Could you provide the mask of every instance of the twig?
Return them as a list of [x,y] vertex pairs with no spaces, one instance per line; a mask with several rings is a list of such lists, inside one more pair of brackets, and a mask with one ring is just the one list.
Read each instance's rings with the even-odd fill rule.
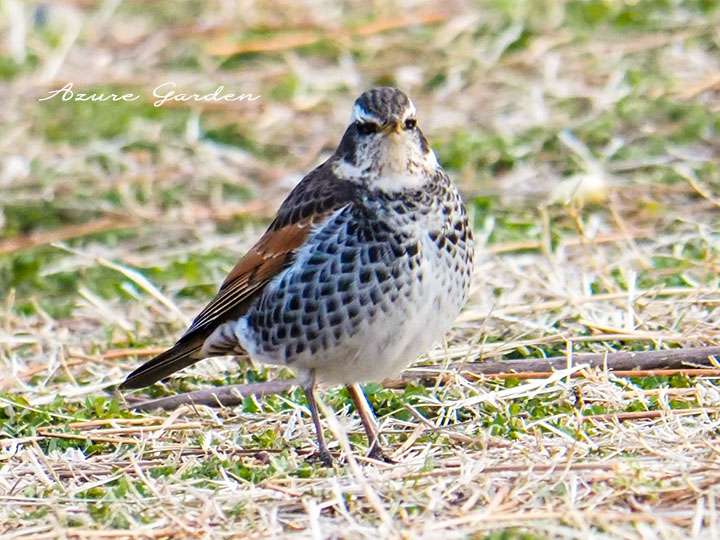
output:
[[90,433],[77,434],[56,432],[42,430],[38,430],[38,434],[42,437],[67,439],[76,440],[81,440],[89,442],[102,442],[120,445],[121,444],[128,444],[133,445],[141,442],[135,439],[115,437],[96,436]]
[[165,351],[168,347],[149,347],[147,348],[139,348],[135,349],[131,348],[116,349],[112,349],[102,353],[103,359],[114,359],[132,356],[155,356]]
[[243,53],[253,53],[272,52],[296,48],[311,45],[325,39],[341,39],[349,37],[365,37],[375,34],[411,26],[433,24],[447,19],[447,14],[436,12],[428,12],[387,19],[382,19],[354,28],[323,32],[300,32],[288,33],[260,40],[247,41],[237,44],[230,44],[218,42],[209,46],[209,52],[214,55],[225,56]]
[[131,434],[135,433],[140,434],[159,431],[175,431],[193,429],[201,429],[204,425],[199,422],[184,422],[167,425],[139,426],[121,427],[115,428],[95,429],[81,433],[87,435],[91,438],[99,435],[103,436],[108,435],[127,434]]
[[647,419],[653,419],[671,416],[680,416],[701,414],[708,413],[715,413],[720,411],[719,407],[710,407],[706,408],[695,408],[668,410],[637,411],[583,416],[581,421],[600,420],[614,420],[621,421]]
[[[611,243],[626,241],[629,237],[633,239],[642,239],[652,236],[652,231],[645,229],[641,229],[631,232],[600,234],[594,237],[586,239],[573,236],[561,240],[560,245],[566,247],[574,247],[586,243],[592,244]],[[519,251],[536,250],[542,248],[543,242],[539,240],[525,240],[527,241],[506,242],[502,243],[492,244],[486,247],[486,251],[493,254],[500,254]]]
[[148,279],[142,274],[136,270],[120,264],[111,261],[102,257],[97,257],[96,262],[102,266],[114,270],[127,278],[140,288],[156,299],[160,303],[176,314],[178,320],[184,320],[185,316],[179,308]]
[[[648,369],[626,370],[612,370],[613,376],[626,378],[633,377],[639,377],[668,376],[681,375],[691,377],[716,376],[720,376],[720,369],[710,368],[686,368],[684,369]],[[509,378],[521,380],[532,379],[542,379],[551,376],[552,372],[530,372],[500,373],[487,375],[488,378],[499,379],[509,379]],[[585,377],[589,374],[584,370],[570,374],[571,378]]]
[[[130,348],[124,349],[114,349],[102,353],[102,360],[109,360],[133,356],[141,357],[144,356],[154,356],[166,350],[168,347],[147,347],[149,348],[135,349]],[[0,381],[0,390],[11,388],[18,380],[25,381],[38,374],[59,367],[53,364],[44,364],[28,368],[19,373],[14,377],[9,377],[5,380]],[[90,362],[97,362],[101,361],[97,357],[89,356],[80,356],[76,354],[69,359],[65,361],[65,366],[70,367]]]
[[[687,366],[698,365],[715,367],[711,356],[720,355],[720,346],[656,351],[630,352],[619,352],[604,354],[579,354],[572,357],[575,365],[586,364],[591,368],[606,368],[614,373],[624,371],[633,374],[638,372],[635,368],[654,370],[665,368],[678,369],[688,373],[694,371]],[[245,397],[252,395],[260,396],[281,393],[298,384],[296,379],[280,381],[273,381],[251,384],[242,384],[216,387],[152,400],[129,403],[129,408],[140,410],[166,409],[171,410],[185,404],[207,405],[213,407],[235,406],[241,403]],[[486,375],[498,375],[509,376],[515,372],[524,373],[538,373],[548,376],[555,370],[568,369],[568,357],[562,356],[543,359],[497,361],[461,364],[454,372],[463,376],[470,375],[474,378]],[[440,376],[446,376],[447,372],[408,371],[400,380],[385,380],[385,387],[400,387],[411,381],[432,379],[433,383]],[[713,375],[717,374],[720,370],[711,369]]]
[[140,425],[142,426],[162,421],[165,419],[160,417],[156,418],[148,417],[142,418],[109,418],[72,422],[66,425],[69,429],[90,429],[101,426],[110,425]]
[[126,217],[106,216],[93,221],[76,225],[71,225],[47,231],[42,231],[7,239],[0,242],[0,255],[11,253],[39,246],[72,239],[93,234],[105,232],[116,229],[129,228],[137,225],[137,222]]
[[174,409],[184,404],[190,404],[205,405],[213,407],[226,407],[238,405],[243,402],[244,398],[251,395],[260,396],[280,393],[288,390],[299,383],[297,379],[270,381],[261,383],[229,385],[210,389],[184,393],[173,396],[135,403],[129,403],[129,408],[137,410],[146,410],[162,409],[169,410]]
[[690,100],[695,98],[700,94],[720,87],[720,73],[716,73],[708,75],[708,76],[696,83],[684,88],[676,93],[677,97],[684,100]]
[[[720,356],[720,346],[651,351],[631,352],[591,353],[576,354],[572,356],[572,364],[586,364],[593,368],[606,368],[613,371],[633,370],[640,369],[648,370],[655,369],[679,369],[697,366],[708,367],[718,367],[710,357]],[[568,357],[563,356],[540,359],[504,360],[462,364],[457,370],[463,374],[467,373],[479,375],[486,375],[516,372],[546,372],[568,368]],[[418,378],[409,373],[402,377],[405,381]]]
[[697,194],[711,203],[714,207],[720,207],[720,200],[714,196],[708,188],[702,185],[696,174],[688,167],[684,165],[676,165],[672,170],[686,180],[690,186]]
[[[618,471],[621,464],[615,461],[591,463],[584,462],[578,463],[559,463],[545,464],[531,463],[515,465],[511,464],[492,466],[487,466],[482,469],[483,474],[512,472],[527,473],[533,472],[540,473],[546,473],[551,472],[564,473],[567,471]],[[408,480],[412,480],[430,477],[439,477],[454,474],[461,468],[461,463],[446,463],[443,467],[434,470],[408,474],[406,471],[402,471],[396,475],[388,475],[384,477],[385,481],[397,477],[401,477]]]
[[[458,322],[468,322],[489,317],[496,317],[554,310],[569,306],[576,306],[591,303],[628,299],[628,293],[625,291],[617,293],[607,293],[585,296],[581,296],[557,300],[550,300],[528,304],[509,305],[488,311],[479,309],[467,309],[457,318]],[[684,296],[717,293],[717,289],[700,287],[695,288],[681,287],[664,287],[666,288],[641,289],[635,290],[635,298],[636,302],[658,301],[656,298],[670,296]],[[717,298],[704,299],[695,297],[692,301],[697,302],[709,301],[716,302]]]
[[[35,534],[31,536],[22,536],[22,540],[51,540],[59,537],[77,539],[93,539],[118,538],[126,540],[131,539],[165,538],[176,537],[178,533],[177,526],[153,529],[151,528],[145,528],[133,530],[121,529],[116,530],[110,529],[83,529],[79,528],[55,529],[51,531]],[[201,532],[190,529],[190,531],[196,533],[192,536],[201,536]]]

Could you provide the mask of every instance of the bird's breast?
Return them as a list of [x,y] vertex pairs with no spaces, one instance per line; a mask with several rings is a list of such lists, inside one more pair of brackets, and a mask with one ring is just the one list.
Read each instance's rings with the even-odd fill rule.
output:
[[442,201],[430,208],[409,198],[378,201],[367,198],[363,203],[338,213],[314,232],[291,266],[269,285],[238,326],[238,340],[249,353],[259,361],[287,365],[301,370],[316,369],[318,377],[329,382],[348,382],[377,379],[393,374],[423,352],[447,330],[464,303],[469,284],[469,241],[460,230],[464,214],[445,210]]

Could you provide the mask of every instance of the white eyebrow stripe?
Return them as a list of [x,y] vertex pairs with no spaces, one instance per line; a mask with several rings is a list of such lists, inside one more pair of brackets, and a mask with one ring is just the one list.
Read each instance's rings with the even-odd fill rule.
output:
[[[353,107],[351,118],[351,122],[359,121],[360,122],[370,122],[378,124],[382,124],[382,120],[375,115],[364,109],[360,104],[356,103]],[[401,119],[403,121],[409,118],[415,117],[416,113],[416,108],[413,102],[408,97],[408,104],[403,113],[404,113]]]
[[416,108],[413,102],[409,97],[408,100],[408,106],[406,110],[407,111],[405,117],[404,115],[404,119],[414,117],[416,114]]
[[366,122],[371,121],[375,123],[380,123],[380,120],[376,116],[371,114],[360,106],[359,104],[355,104],[353,108],[352,116],[350,121],[355,121]]

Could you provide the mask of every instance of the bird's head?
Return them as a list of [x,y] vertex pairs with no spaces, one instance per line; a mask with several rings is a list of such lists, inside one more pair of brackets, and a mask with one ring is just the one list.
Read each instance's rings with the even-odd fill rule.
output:
[[355,100],[350,124],[337,150],[334,171],[339,177],[363,184],[370,189],[378,189],[389,192],[420,188],[426,179],[431,178],[438,165],[435,155],[417,124],[415,105],[404,92],[392,87],[377,87],[367,91]]

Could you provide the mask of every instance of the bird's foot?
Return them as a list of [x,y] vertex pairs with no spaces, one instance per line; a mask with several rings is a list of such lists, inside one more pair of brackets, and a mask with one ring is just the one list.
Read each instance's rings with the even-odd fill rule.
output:
[[323,466],[328,468],[333,466],[334,461],[332,456],[329,451],[325,450],[318,450],[312,454],[308,457],[308,461],[315,462],[319,462]]
[[381,447],[376,443],[371,448],[367,455],[368,458],[390,464],[398,463],[387,456]]

